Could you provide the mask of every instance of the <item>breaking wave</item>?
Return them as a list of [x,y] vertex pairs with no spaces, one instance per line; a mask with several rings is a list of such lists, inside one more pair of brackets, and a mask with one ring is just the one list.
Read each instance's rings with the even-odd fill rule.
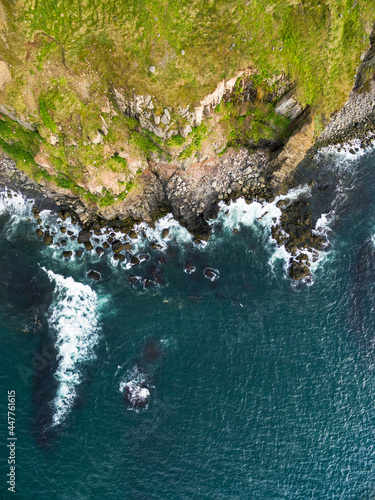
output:
[[96,357],[94,350],[100,339],[100,332],[98,316],[98,299],[96,294],[89,286],[76,282],[70,277],[66,278],[49,270],[44,269],[47,273],[50,280],[55,283],[55,296],[51,308],[48,323],[55,336],[55,346],[58,352],[58,366],[55,377],[58,382],[58,389],[53,403],[55,411],[52,421],[52,425],[59,425],[64,421],[76,399],[76,387],[82,382],[82,366]]

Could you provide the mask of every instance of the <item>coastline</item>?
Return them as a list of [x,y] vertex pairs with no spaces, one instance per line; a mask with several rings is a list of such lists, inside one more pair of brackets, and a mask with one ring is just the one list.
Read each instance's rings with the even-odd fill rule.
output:
[[[4,153],[0,157],[0,187],[13,189],[35,200],[35,213],[47,208],[59,213],[63,218],[67,213],[82,227],[82,231],[94,231],[99,227],[118,228],[129,235],[136,223],[145,222],[151,226],[159,218],[169,213],[183,226],[199,240],[207,240],[210,236],[209,220],[217,217],[220,201],[227,202],[242,197],[249,203],[253,201],[269,202],[300,183],[300,170],[298,166],[312,159],[319,150],[330,145],[341,145],[353,139],[358,139],[363,150],[372,144],[372,134],[375,130],[375,83],[373,79],[375,60],[375,31],[369,40],[371,45],[358,70],[354,86],[344,107],[333,116],[321,135],[315,141],[311,114],[309,108],[299,112],[292,122],[293,133],[283,146],[267,143],[252,150],[244,148],[232,148],[220,155],[216,155],[200,161],[176,164],[149,160],[147,168],[139,175],[139,182],[123,201],[99,209],[92,203],[83,201],[69,189],[58,187],[45,178],[37,183],[16,167],[15,162]],[[324,246],[324,240],[315,234],[310,213],[305,202],[279,203],[282,212],[281,225],[272,229],[272,234],[277,244],[284,245],[291,252],[290,273],[292,278],[297,280],[307,277],[310,272],[306,250],[321,250]],[[350,148],[349,153],[356,154],[355,148]],[[314,178],[307,181],[313,185]]]

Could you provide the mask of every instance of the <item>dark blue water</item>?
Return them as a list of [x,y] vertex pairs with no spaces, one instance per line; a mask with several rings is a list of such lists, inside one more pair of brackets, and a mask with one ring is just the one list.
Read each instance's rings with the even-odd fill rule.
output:
[[[149,260],[129,269],[109,257],[86,253],[83,258],[64,260],[58,247],[45,247],[35,234],[36,224],[27,222],[31,205],[20,198],[1,198],[0,237],[1,425],[3,443],[7,437],[7,390],[16,390],[16,494],[7,492],[8,449],[1,447],[1,498],[37,499],[283,499],[324,498],[367,499],[375,496],[375,327],[374,293],[375,261],[375,204],[374,153],[350,159],[336,154],[321,156],[314,165],[333,185],[324,191],[303,189],[310,199],[320,231],[328,235],[330,245],[315,266],[313,282],[293,284],[284,269],[283,251],[274,247],[269,235],[270,222],[277,213],[275,205],[247,205],[240,201],[226,215],[224,207],[214,226],[215,233],[206,247],[197,246],[177,224],[164,221],[157,230],[146,229],[148,238],[137,241],[138,252],[149,253]],[[124,387],[142,382],[150,393],[146,408],[133,409],[125,400]],[[128,282],[129,274],[155,282],[144,288],[139,280],[134,287]],[[212,282],[202,274],[207,266],[220,272],[219,278]],[[46,212],[42,224],[59,227],[57,218]],[[163,224],[172,227],[167,245],[160,239]],[[99,270],[103,278],[97,283],[86,276],[89,269]],[[182,271],[187,260],[197,268],[191,275]],[[148,243],[157,237],[165,249],[153,249]],[[327,216],[319,217],[327,205],[332,209]]]

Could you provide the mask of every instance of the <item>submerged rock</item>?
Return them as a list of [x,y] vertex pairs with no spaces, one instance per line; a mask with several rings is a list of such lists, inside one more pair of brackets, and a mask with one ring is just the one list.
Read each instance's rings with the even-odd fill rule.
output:
[[133,275],[129,275],[128,279],[128,283],[133,287],[135,288],[141,281],[141,278],[138,276]]
[[217,270],[210,268],[206,268],[204,271],[204,276],[212,281],[214,281],[218,279],[220,275],[218,270]]
[[137,362],[133,369],[128,371],[126,380],[121,386],[124,395],[125,401],[132,409],[139,409],[147,407],[151,396],[151,389],[154,388],[156,373],[160,367],[161,362],[164,354],[162,342],[156,340],[150,340],[144,347],[138,358]]
[[156,285],[155,281],[151,280],[146,278],[146,279],[143,280],[142,285],[143,283],[143,288],[149,288],[153,286],[157,286]]
[[196,268],[192,262],[187,262],[184,267],[184,272],[188,274],[191,274],[195,272],[196,270]]
[[145,383],[140,383],[140,384],[135,381],[129,381],[124,387],[124,393],[125,401],[134,409],[138,409],[146,407],[149,401],[150,397],[150,391]]
[[151,255],[143,253],[145,254],[139,254],[138,257],[140,263],[143,262],[150,260],[150,256]]

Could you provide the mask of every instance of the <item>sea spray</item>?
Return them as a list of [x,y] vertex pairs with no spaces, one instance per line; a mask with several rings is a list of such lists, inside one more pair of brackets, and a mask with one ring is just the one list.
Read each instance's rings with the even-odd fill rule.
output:
[[[311,193],[311,187],[307,185],[303,185],[296,188],[289,190],[287,194],[278,196],[271,202],[261,201],[246,202],[244,198],[239,198],[228,205],[223,202],[219,204],[220,210],[217,220],[211,220],[210,222],[213,227],[219,221],[227,232],[240,230],[241,226],[251,227],[264,237],[264,244],[270,249],[271,255],[269,260],[269,264],[273,270],[275,263],[280,260],[284,262],[284,270],[287,274],[291,254],[286,249],[284,245],[278,245],[276,241],[272,236],[271,227],[276,225],[279,226],[282,212],[278,205],[279,201],[286,200],[290,203],[299,199],[300,196],[309,196]],[[215,244],[221,240],[215,237],[209,244]]]
[[5,234],[8,239],[11,238],[17,229],[19,223],[24,221],[33,216],[31,209],[33,202],[27,199],[22,195],[11,190],[6,189],[0,192],[0,216],[6,213],[9,215],[5,227]]
[[56,396],[53,403],[55,411],[52,421],[52,425],[61,424],[65,419],[76,399],[76,387],[82,382],[82,367],[88,362],[96,358],[94,350],[100,339],[100,330],[98,316],[98,296],[89,286],[76,282],[70,277],[66,278],[49,270],[43,269],[47,272],[49,279],[55,283],[55,299],[52,303],[48,323],[55,336],[55,346],[58,351],[58,366],[55,377],[59,384]]

